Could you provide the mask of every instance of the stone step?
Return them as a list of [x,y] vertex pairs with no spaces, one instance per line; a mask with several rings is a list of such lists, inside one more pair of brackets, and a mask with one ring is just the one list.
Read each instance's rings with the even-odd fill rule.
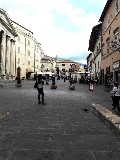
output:
[[101,105],[100,104],[96,104],[92,103],[92,105],[91,105],[93,113],[95,113],[108,127],[109,128],[111,129],[118,134],[120,134],[120,117],[112,112]]

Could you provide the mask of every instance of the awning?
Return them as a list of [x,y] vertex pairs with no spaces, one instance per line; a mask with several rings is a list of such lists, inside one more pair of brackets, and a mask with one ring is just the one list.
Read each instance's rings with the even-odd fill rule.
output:
[[31,73],[35,72],[30,68],[26,68],[26,71],[30,73]]
[[37,74],[48,75],[46,74],[53,75],[56,73],[48,72],[37,72]]
[[84,73],[89,74],[90,74],[90,72],[80,71],[82,72],[76,72],[76,74],[86,74]]

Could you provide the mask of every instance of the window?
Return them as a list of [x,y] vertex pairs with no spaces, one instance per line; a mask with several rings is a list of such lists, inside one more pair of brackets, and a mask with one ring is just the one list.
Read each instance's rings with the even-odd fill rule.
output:
[[100,47],[100,42],[99,45],[99,50],[101,46]]
[[102,25],[102,34],[105,32],[106,28],[104,22]]
[[118,0],[115,0],[115,14],[117,14],[119,10],[119,6],[118,8],[119,4],[118,6]]
[[18,40],[20,43],[20,36],[18,36]]
[[30,46],[30,41],[28,39],[28,46]]
[[107,20],[107,28],[110,24],[110,15],[108,15]]
[[28,56],[30,56],[30,51],[28,49]]
[[30,61],[28,61],[28,66],[30,66]]
[[18,64],[20,64],[20,58],[18,58]]
[[95,73],[96,71],[96,63],[95,65]]
[[97,47],[97,52],[98,50],[98,45]]
[[18,47],[18,53],[20,53],[20,47]]
[[101,52],[102,58],[103,58],[105,54],[104,47],[105,49],[105,44],[103,43],[101,47]]
[[114,47],[117,48],[119,43],[119,29],[117,28],[114,32]]
[[98,63],[98,70],[100,68],[99,64],[99,60]]
[[62,64],[62,66],[65,66],[65,64]]
[[107,53],[109,53],[110,45],[110,39],[109,37],[106,41],[107,47]]

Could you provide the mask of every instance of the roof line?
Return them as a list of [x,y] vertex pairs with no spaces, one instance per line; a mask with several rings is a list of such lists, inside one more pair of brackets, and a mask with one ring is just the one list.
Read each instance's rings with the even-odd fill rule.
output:
[[12,20],[12,22],[13,22],[21,27],[25,29],[33,34],[33,32],[28,29],[24,27],[18,23]]
[[105,15],[109,7],[112,2],[112,0],[108,0],[105,5],[101,15],[99,21],[100,22],[102,22]]

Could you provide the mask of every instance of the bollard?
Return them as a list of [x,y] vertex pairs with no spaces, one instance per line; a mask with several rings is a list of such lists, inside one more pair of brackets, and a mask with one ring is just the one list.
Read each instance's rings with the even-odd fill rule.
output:
[[89,83],[89,90],[92,91],[93,91],[93,84],[91,83]]
[[53,75],[52,78],[52,84],[50,88],[52,89],[56,89],[57,87],[57,85],[55,83],[55,75]]
[[4,84],[0,83],[0,87],[3,87],[3,85]]
[[17,82],[18,83],[14,85],[17,87],[22,87],[22,84],[20,78],[18,78]]

